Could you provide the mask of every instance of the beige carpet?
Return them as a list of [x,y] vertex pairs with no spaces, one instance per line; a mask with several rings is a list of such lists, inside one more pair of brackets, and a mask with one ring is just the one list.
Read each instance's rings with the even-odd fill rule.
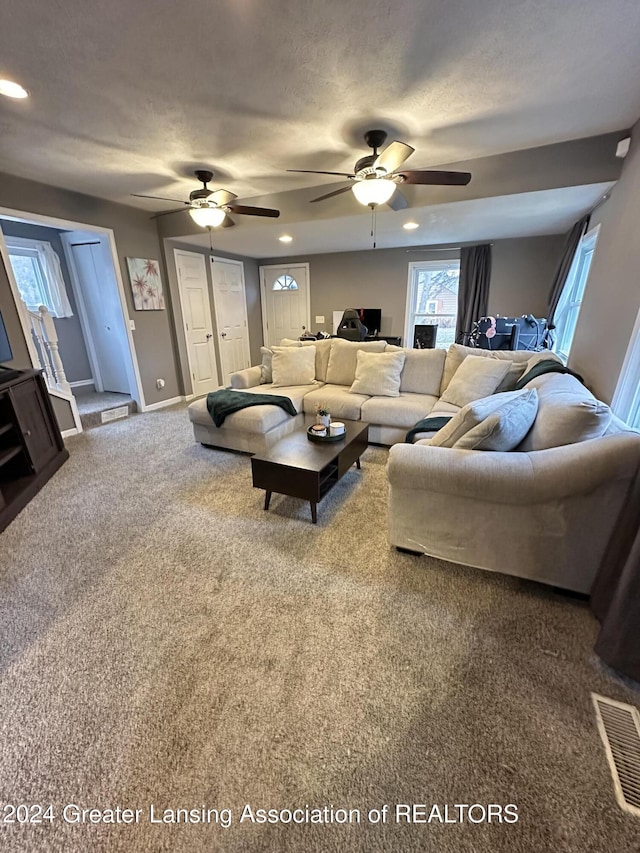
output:
[[[252,488],[248,457],[195,446],[183,407],[111,424],[68,441],[71,460],[0,537],[0,802],[51,805],[54,819],[37,825],[0,824],[0,849],[10,851],[225,851],[251,853],[266,851],[469,851],[638,851],[640,822],[618,810],[590,703],[592,689],[640,705],[640,694],[605,670],[591,652],[597,626],[584,603],[527,582],[396,553],[386,544],[386,449],[372,448],[319,507],[319,525],[310,525],[308,505],[275,494],[270,512],[262,511],[263,494]],[[454,804],[518,804],[519,823],[395,824],[396,804],[450,804],[449,820],[455,820]],[[244,804],[257,808],[331,807],[360,810],[361,824],[240,824]],[[69,803],[85,808],[140,808],[138,824],[65,824],[62,810]],[[150,804],[159,818],[165,809],[231,809],[232,824],[150,824]],[[391,805],[386,825],[368,823],[368,810]]]

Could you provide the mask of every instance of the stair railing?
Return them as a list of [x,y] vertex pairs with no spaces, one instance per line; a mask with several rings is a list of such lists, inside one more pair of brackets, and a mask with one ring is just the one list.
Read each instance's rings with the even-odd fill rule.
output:
[[37,312],[28,309],[28,314],[37,349],[40,362],[39,366],[43,371],[46,382],[50,390],[57,390],[67,395],[72,395],[71,386],[67,380],[62,360],[59,352],[58,337],[53,319],[46,306],[40,305]]

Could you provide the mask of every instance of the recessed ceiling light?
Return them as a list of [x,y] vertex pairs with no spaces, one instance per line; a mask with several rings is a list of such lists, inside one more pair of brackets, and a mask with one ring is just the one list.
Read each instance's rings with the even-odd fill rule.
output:
[[410,231],[410,230],[414,230],[419,228],[419,223],[413,222],[408,222],[403,225],[403,229]]
[[286,235],[283,235],[278,238],[280,242],[286,243],[290,243],[293,241],[293,237],[289,235],[285,234]]
[[0,82],[0,94],[16,99],[23,99],[28,97],[29,93],[19,84],[9,80],[1,79]]

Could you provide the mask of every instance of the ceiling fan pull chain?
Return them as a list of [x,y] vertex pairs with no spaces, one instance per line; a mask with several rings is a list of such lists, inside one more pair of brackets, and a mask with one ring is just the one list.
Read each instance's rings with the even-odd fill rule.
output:
[[371,204],[372,217],[371,228],[371,235],[373,242],[373,248],[376,249],[376,205]]

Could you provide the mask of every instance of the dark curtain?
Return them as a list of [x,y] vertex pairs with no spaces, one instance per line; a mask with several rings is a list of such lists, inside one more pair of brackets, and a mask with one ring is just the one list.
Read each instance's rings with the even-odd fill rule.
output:
[[550,327],[553,323],[553,318],[561,295],[567,280],[568,275],[575,256],[576,251],[588,227],[590,219],[590,214],[588,214],[574,224],[566,239],[563,254],[558,267],[549,295],[549,305],[547,315],[547,320]]
[[640,476],[638,476],[633,490],[617,529],[608,548],[606,557],[598,574],[591,592],[591,608],[602,625],[594,650],[603,661],[616,670],[640,682]]
[[458,292],[458,308],[456,328],[456,342],[467,343],[475,322],[487,315],[489,290],[491,274],[491,248],[489,244],[461,248],[461,253],[459,287]]

